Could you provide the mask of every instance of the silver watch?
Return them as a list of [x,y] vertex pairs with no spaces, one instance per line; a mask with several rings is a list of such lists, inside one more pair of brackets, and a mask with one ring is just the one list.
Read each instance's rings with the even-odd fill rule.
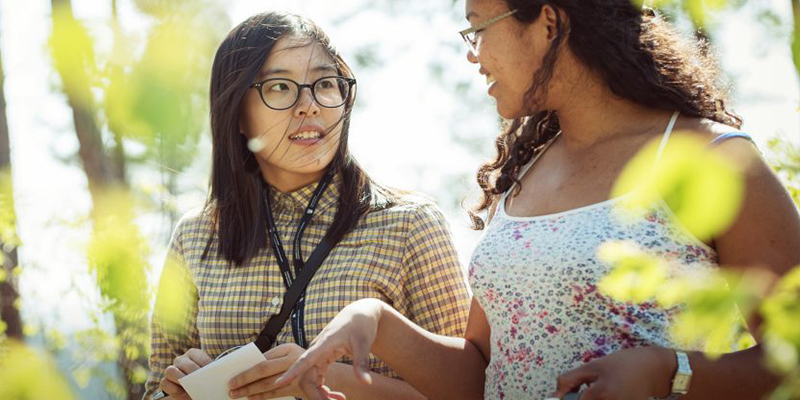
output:
[[671,394],[663,400],[672,400],[677,399],[686,394],[687,394],[691,383],[692,373],[688,356],[685,352],[675,351],[678,364],[677,370],[672,380],[671,390]]

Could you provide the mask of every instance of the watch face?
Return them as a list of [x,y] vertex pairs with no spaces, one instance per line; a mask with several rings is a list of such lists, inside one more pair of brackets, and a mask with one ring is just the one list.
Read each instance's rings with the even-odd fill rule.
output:
[[676,392],[678,390],[683,391],[688,390],[689,381],[689,377],[685,375],[680,375],[675,376],[674,381],[673,388]]

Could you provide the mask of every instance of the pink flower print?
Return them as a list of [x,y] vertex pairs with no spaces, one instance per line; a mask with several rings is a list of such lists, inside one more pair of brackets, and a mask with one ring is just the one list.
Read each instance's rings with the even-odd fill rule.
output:
[[587,363],[595,359],[597,359],[605,356],[607,354],[601,349],[596,349],[594,350],[590,350],[583,353],[582,358],[583,363]]
[[535,358],[535,361],[536,365],[541,367],[544,366],[544,360],[542,356],[541,355],[537,355]]
[[583,302],[584,298],[585,297],[581,294],[577,294],[573,296],[573,300],[574,299],[576,304],[579,304]]
[[512,323],[514,324],[518,324],[519,322],[519,316],[515,314],[515,315],[512,316]]
[[470,264],[468,270],[468,276],[470,279],[473,278],[477,268],[477,265],[475,264]]
[[547,324],[546,329],[550,334],[554,334],[558,332],[558,328],[555,327],[555,326]]

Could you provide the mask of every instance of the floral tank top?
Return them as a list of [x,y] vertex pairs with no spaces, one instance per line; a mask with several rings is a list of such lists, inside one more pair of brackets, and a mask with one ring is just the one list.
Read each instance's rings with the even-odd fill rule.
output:
[[[491,329],[491,359],[485,372],[485,399],[544,399],[555,390],[557,377],[564,372],[623,348],[653,345],[674,348],[669,332],[670,322],[676,313],[676,309],[664,309],[653,303],[634,304],[618,302],[598,292],[597,284],[610,270],[610,266],[597,259],[597,249],[605,241],[630,240],[649,253],[666,261],[675,269],[671,274],[696,273],[719,266],[716,252],[671,222],[671,212],[663,202],[656,204],[637,220],[621,222],[613,209],[619,204],[619,198],[555,214],[530,217],[513,217],[506,213],[504,195],[493,218],[472,256],[469,268],[469,280],[475,296],[484,311]],[[676,113],[662,138],[662,152],[674,124]],[[520,172],[521,177],[537,159],[535,158]]]

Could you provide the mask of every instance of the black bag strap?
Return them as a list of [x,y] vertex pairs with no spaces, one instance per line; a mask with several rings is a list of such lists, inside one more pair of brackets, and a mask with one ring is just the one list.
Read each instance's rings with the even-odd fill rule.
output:
[[292,284],[285,294],[280,312],[269,319],[265,327],[261,332],[255,342],[256,345],[261,352],[265,352],[271,348],[276,339],[278,334],[282,329],[313,276],[319,267],[332,249],[334,244],[326,235],[317,247],[313,252]]

